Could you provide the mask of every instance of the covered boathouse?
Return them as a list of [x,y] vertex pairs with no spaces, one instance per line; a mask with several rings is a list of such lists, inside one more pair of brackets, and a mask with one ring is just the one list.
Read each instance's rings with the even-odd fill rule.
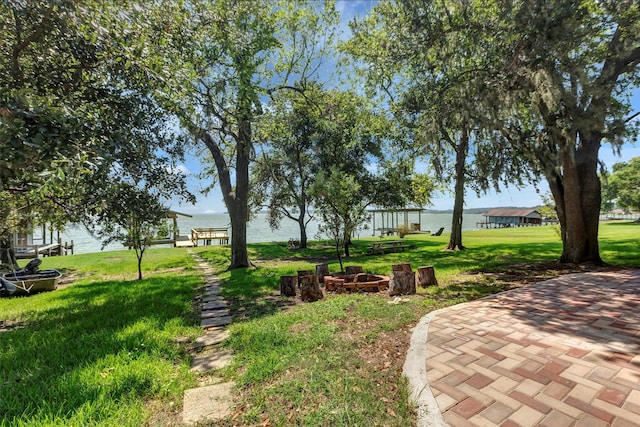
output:
[[[404,207],[395,209],[391,208],[373,209],[367,211],[371,214],[373,236],[377,232],[381,237],[385,235],[388,236],[398,233],[398,227],[404,227],[412,233],[418,233],[422,232],[422,216],[423,208]],[[410,218],[412,220],[418,222],[410,222]]]
[[536,209],[492,209],[483,215],[486,220],[477,224],[481,228],[500,228],[513,227],[536,226],[542,225],[542,216]]

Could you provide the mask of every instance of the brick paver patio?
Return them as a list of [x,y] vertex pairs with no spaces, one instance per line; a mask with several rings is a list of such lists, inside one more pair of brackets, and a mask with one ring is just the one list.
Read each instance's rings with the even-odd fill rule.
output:
[[452,426],[623,426],[640,426],[640,270],[614,272],[572,274],[446,309],[437,313],[429,323],[426,366],[429,386],[447,423]]

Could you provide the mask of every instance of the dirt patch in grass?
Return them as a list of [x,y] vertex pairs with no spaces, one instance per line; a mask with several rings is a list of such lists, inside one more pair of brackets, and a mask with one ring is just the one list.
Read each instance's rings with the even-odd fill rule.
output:
[[489,282],[502,287],[506,290],[520,287],[546,280],[563,275],[573,273],[601,272],[606,271],[616,271],[621,269],[620,267],[590,264],[567,264],[556,262],[548,262],[546,263],[533,263],[517,264],[486,270],[473,271],[459,277],[456,283],[463,283],[475,280],[481,282]]
[[185,426],[182,422],[182,416],[180,406],[173,401],[167,402],[159,400],[152,400],[147,402],[146,406],[151,416],[148,422],[148,426],[168,427],[179,426]]
[[302,303],[299,297],[287,297],[281,296],[279,292],[275,292],[257,299],[238,297],[226,297],[231,315],[235,321],[242,321],[254,318],[261,317],[292,308],[297,305]]
[[73,271],[61,271],[62,276],[59,280],[57,285],[57,289],[63,289],[74,284],[78,280],[84,276]]

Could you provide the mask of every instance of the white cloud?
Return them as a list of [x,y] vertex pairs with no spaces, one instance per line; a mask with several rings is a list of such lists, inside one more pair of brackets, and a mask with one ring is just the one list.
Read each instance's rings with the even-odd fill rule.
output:
[[192,176],[191,171],[183,164],[181,164],[171,169],[171,172],[177,175]]

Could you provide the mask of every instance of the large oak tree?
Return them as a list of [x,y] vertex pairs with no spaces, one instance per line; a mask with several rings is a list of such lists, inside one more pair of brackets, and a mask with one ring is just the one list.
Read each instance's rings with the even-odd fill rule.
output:
[[[629,97],[640,76],[640,6],[634,1],[559,0],[536,2],[497,0],[490,2],[416,1],[381,2],[380,7],[398,7],[406,13],[397,15],[401,30],[417,33],[407,48],[420,52],[434,47],[447,53],[447,63],[457,64],[455,68],[443,69],[439,63],[433,63],[433,72],[449,81],[446,89],[473,81],[479,96],[470,98],[464,111],[473,112],[481,102],[486,114],[480,124],[486,136],[495,145],[492,151],[496,158],[504,153],[529,165],[533,174],[546,178],[554,199],[560,222],[563,250],[560,260],[566,262],[601,262],[598,244],[598,229],[601,195],[598,174],[598,153],[603,142],[609,142],[615,147],[621,144],[632,126]],[[471,66],[459,67],[471,58],[475,58]],[[485,171],[485,178],[497,172]],[[513,180],[520,177],[509,172]],[[503,166],[512,167],[507,161]]]
[[601,262],[598,241],[598,229],[601,200],[601,189],[598,175],[599,151],[603,142],[619,145],[628,133],[629,92],[637,85],[640,69],[640,5],[633,1],[558,1],[521,5],[509,15],[502,15],[511,36],[502,56],[505,60],[499,74],[507,85],[500,88],[514,100],[513,107],[524,106],[539,124],[536,137],[519,141],[518,148],[534,158],[534,165],[544,174],[554,198],[561,227],[563,245],[562,262]]
[[212,182],[219,185],[231,224],[231,256],[230,269],[251,266],[247,249],[247,224],[249,217],[250,165],[255,155],[256,128],[271,94],[284,90],[304,91],[307,80],[317,73],[318,64],[308,58],[318,58],[335,25],[337,17],[332,1],[322,5],[312,2],[300,2],[257,0],[251,2],[234,0],[194,1],[144,5],[132,21],[142,53],[131,61],[138,61],[153,83],[152,96],[176,114],[182,126],[205,151],[206,170]]
[[522,165],[518,158],[502,156],[495,148],[486,127],[488,106],[483,96],[486,85],[486,62],[492,59],[482,54],[482,45],[486,43],[480,22],[486,18],[486,13],[472,11],[467,2],[444,1],[440,2],[404,2],[383,1],[378,4],[367,18],[353,25],[354,37],[344,46],[359,62],[369,85],[380,95],[400,127],[405,129],[396,143],[418,159],[427,158],[436,177],[443,183],[453,188],[454,201],[450,239],[446,249],[453,250],[464,249],[462,238],[462,221],[465,193],[469,187],[480,193],[504,180],[506,170],[513,172],[510,178],[519,184],[523,175]]

